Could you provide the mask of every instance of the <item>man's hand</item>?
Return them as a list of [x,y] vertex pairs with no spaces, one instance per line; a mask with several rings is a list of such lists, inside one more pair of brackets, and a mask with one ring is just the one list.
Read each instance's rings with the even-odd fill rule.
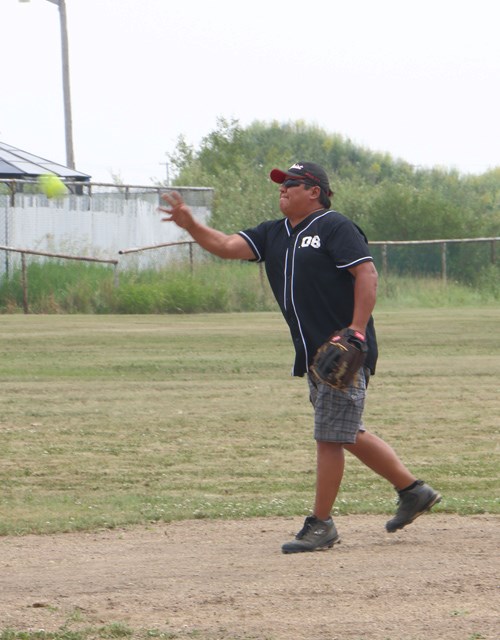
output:
[[311,371],[320,382],[327,384],[337,389],[344,390],[353,383],[355,377],[364,363],[368,349],[364,335],[357,331],[347,328],[333,334],[318,350],[311,366]]
[[171,207],[159,207],[159,211],[165,214],[161,221],[173,222],[180,227],[188,231],[194,225],[194,219],[190,208],[185,203],[179,192],[174,191],[161,195],[162,200],[169,204]]
[[191,210],[178,192],[174,191],[163,194],[161,198],[171,207],[158,207],[159,211],[163,214],[162,221],[173,222],[178,226],[186,230],[191,236],[202,248],[219,257],[229,259],[252,260],[255,256],[250,246],[243,237],[237,234],[229,235],[205,225],[194,217]]

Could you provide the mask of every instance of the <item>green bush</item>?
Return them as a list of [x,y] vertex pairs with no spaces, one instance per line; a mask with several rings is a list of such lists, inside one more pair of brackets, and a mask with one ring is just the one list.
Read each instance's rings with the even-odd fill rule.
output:
[[[103,265],[59,260],[40,262],[35,260],[27,266],[26,273],[28,305],[31,312],[38,313],[104,313],[109,312],[106,301],[112,296],[114,275],[112,269]],[[14,312],[23,309],[23,290],[21,269],[15,269],[8,279],[5,275],[0,282],[0,310]]]
[[151,313],[158,313],[164,301],[164,294],[160,288],[149,284],[141,283],[127,282],[117,290],[113,306],[113,311],[126,314]]

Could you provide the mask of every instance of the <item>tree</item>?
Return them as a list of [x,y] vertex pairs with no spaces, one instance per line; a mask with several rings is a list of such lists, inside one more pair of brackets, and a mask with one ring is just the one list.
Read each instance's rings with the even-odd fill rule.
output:
[[299,160],[311,160],[323,165],[329,174],[335,195],[333,205],[361,226],[372,240],[408,240],[442,238],[456,238],[474,235],[498,235],[500,227],[500,168],[478,177],[462,176],[456,171],[416,169],[402,160],[393,160],[389,154],[375,152],[356,145],[349,139],[303,122],[267,123],[256,121],[244,129],[236,120],[220,119],[217,123],[217,128],[203,139],[198,149],[191,148],[181,137],[169,160],[177,173],[174,185],[195,185],[215,188],[215,196],[211,224],[227,233],[250,227],[264,219],[279,218],[277,187],[269,180],[269,170],[274,167],[287,167]]

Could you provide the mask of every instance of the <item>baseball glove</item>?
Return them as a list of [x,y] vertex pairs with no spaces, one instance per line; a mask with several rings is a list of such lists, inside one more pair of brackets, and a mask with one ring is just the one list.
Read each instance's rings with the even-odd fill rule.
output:
[[337,389],[344,390],[352,383],[356,374],[365,361],[366,355],[368,349],[365,338],[361,333],[347,328],[333,334],[317,351],[311,366],[311,371],[319,381],[327,384]]

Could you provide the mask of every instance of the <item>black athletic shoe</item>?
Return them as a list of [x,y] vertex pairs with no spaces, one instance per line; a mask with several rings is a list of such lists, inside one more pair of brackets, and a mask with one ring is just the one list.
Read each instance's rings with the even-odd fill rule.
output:
[[421,480],[419,480],[414,488],[398,492],[399,494],[398,508],[395,517],[388,521],[385,526],[388,532],[393,532],[404,527],[414,521],[416,518],[432,508],[437,503],[441,501],[441,495],[435,491]]
[[309,551],[313,551],[317,549],[331,548],[336,543],[340,542],[340,538],[332,519],[330,518],[326,521],[320,520],[313,516],[308,516],[305,520],[304,525],[300,532],[296,535],[295,540],[286,543],[282,545],[282,552],[286,554]]

